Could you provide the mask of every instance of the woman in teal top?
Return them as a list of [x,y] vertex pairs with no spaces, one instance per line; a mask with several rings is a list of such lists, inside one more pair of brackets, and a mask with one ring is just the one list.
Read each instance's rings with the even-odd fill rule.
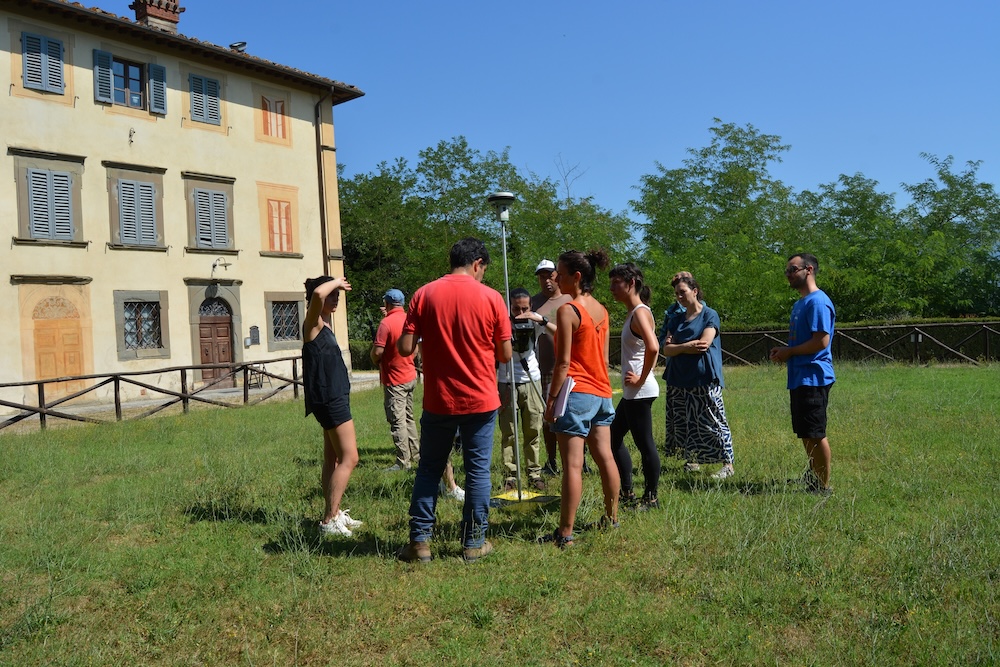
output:
[[702,463],[722,463],[723,467],[711,477],[724,480],[734,474],[732,438],[725,413],[721,390],[724,386],[722,371],[722,350],[719,336],[720,320],[717,312],[705,305],[699,284],[692,277],[682,276],[672,282],[677,300],[685,310],[675,315],[668,324],[668,342],[662,347],[662,353],[671,359],[665,374],[666,384],[667,421],[686,460],[685,470],[696,471]]

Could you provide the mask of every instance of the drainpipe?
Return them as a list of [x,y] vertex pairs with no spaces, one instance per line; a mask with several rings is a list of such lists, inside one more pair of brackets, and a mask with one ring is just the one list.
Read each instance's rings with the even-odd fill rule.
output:
[[315,107],[315,124],[319,185],[319,204],[321,231],[322,257],[322,275],[329,275],[329,241],[327,237],[327,221],[325,168],[323,156],[325,151],[336,151],[335,147],[323,145],[321,107],[325,101],[333,95],[336,89],[332,87],[320,98]]

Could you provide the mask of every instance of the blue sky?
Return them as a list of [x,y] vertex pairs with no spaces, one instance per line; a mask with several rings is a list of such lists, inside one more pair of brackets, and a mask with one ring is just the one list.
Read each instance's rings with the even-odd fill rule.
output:
[[[222,45],[246,40],[248,53],[358,86],[367,96],[335,108],[338,158],[350,174],[373,171],[379,162],[404,157],[415,167],[419,150],[463,134],[478,151],[509,149],[516,166],[559,181],[558,162],[578,170],[570,191],[612,211],[626,211],[642,174],[656,173],[655,163],[679,167],[688,149],[708,145],[714,118],[778,135],[792,148],[772,173],[798,191],[835,180],[839,174],[861,172],[889,192],[934,175],[919,153],[954,156],[957,165],[981,159],[980,178],[996,184],[1000,179],[1000,122],[998,91],[1000,2],[908,0],[815,2],[679,1],[608,2],[541,0],[503,3],[255,0],[183,0],[180,33]],[[130,0],[91,0],[103,9],[131,18]]]

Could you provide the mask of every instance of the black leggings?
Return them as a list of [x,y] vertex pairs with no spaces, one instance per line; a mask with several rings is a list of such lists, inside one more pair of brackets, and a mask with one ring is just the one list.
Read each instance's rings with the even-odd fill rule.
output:
[[630,492],[633,486],[632,475],[633,464],[628,448],[625,444],[625,435],[630,432],[641,457],[645,485],[644,496],[656,497],[660,472],[660,460],[658,451],[653,439],[652,430],[651,407],[655,398],[629,399],[622,398],[618,404],[614,420],[611,426],[611,446],[613,455],[620,474],[622,492]]

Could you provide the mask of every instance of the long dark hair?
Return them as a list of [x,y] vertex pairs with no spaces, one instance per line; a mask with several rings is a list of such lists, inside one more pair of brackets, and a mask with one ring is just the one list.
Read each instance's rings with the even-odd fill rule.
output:
[[592,292],[593,285],[597,269],[603,269],[607,267],[610,261],[607,252],[602,249],[595,249],[585,253],[580,251],[572,250],[562,253],[558,259],[571,273],[579,272],[581,276],[580,288],[582,293],[588,294]]
[[612,279],[618,278],[627,284],[633,284],[636,292],[643,303],[648,306],[651,298],[651,290],[648,285],[645,285],[642,271],[633,263],[625,263],[614,266],[609,272],[609,278]]

